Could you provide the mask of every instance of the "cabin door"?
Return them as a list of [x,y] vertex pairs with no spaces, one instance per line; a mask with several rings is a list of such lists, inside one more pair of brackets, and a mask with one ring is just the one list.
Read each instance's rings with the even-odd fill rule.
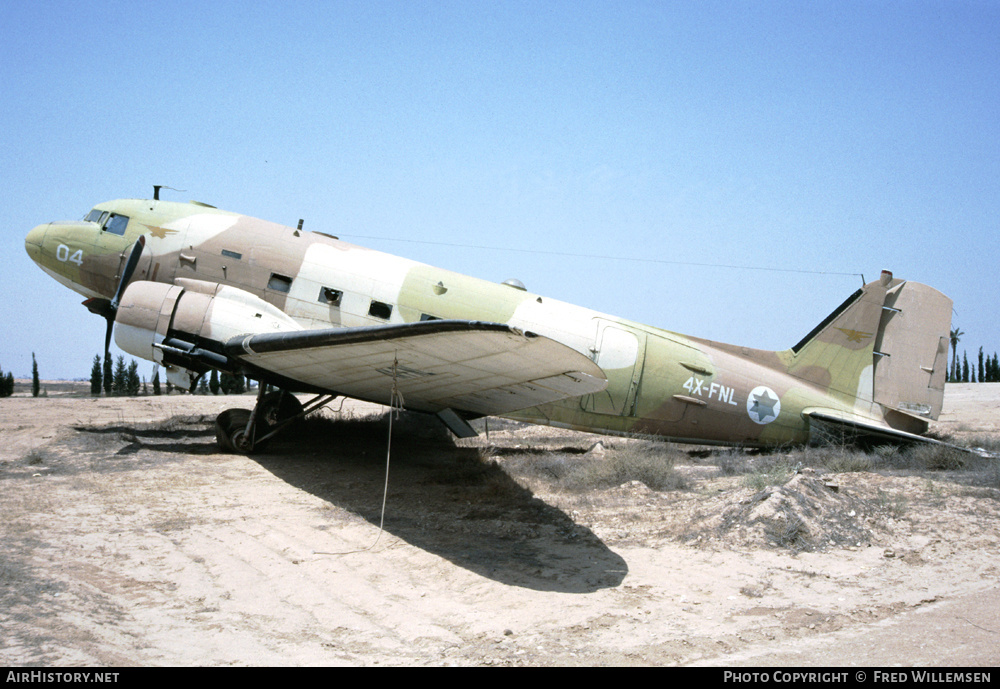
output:
[[610,415],[632,415],[642,373],[645,351],[645,333],[633,330],[619,324],[601,319],[595,319],[596,330],[595,343],[592,349],[592,358],[604,372],[609,382],[608,387],[603,391],[581,398],[581,406],[585,411]]

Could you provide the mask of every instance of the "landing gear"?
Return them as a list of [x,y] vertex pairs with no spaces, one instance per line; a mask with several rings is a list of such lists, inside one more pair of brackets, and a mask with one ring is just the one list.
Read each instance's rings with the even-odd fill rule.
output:
[[304,405],[292,394],[283,390],[268,391],[268,385],[261,384],[254,410],[238,409],[230,409],[223,412],[217,417],[215,424],[215,433],[217,442],[224,451],[240,454],[249,454],[258,449],[280,431],[295,423],[306,415],[324,406],[334,399],[336,395],[319,395]]
[[252,449],[248,442],[246,431],[251,414],[251,410],[241,409],[230,409],[220,413],[215,422],[215,433],[217,442],[223,450],[240,454],[248,454]]
[[258,403],[258,423],[262,422],[274,429],[284,422],[295,418],[302,414],[304,410],[303,406],[295,396],[285,391],[280,390],[266,393]]

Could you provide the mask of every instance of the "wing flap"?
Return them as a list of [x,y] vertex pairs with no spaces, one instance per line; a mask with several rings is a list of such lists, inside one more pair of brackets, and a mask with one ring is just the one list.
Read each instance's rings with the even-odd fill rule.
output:
[[226,353],[252,365],[307,386],[370,401],[389,404],[394,380],[407,408],[433,412],[449,409],[483,415],[500,414],[604,390],[608,380],[591,359],[554,340],[518,330],[505,324],[440,320],[394,325],[246,335],[234,338],[225,345]]

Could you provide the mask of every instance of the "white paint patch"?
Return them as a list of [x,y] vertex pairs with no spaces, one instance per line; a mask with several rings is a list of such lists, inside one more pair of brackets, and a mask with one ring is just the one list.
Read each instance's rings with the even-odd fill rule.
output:
[[637,339],[632,333],[613,327],[606,327],[603,331],[597,360],[597,364],[605,371],[618,369],[633,368],[637,360],[639,343]]
[[[396,303],[407,275],[411,269],[419,265],[416,261],[366,249],[357,249],[339,250],[324,244],[315,244],[307,251],[303,266],[303,272],[308,277],[321,282],[321,276],[330,276],[345,280],[344,285],[346,289],[368,293],[374,298],[389,303]],[[308,274],[315,270],[317,278]]]
[[151,345],[162,343],[163,337],[153,331],[143,328],[122,323],[116,323],[114,330],[114,336],[115,342],[119,349],[129,354],[148,360],[162,363],[162,351]]
[[301,329],[294,320],[277,308],[252,294],[232,286],[222,286],[214,298],[207,322],[203,326],[202,335],[220,342],[225,342],[236,336],[249,333],[287,332]]
[[599,320],[604,315],[593,310],[548,298],[542,298],[542,304],[534,299],[529,299],[521,303],[516,309],[509,323],[515,327],[554,339],[588,356],[592,356],[591,347],[595,346],[595,339]]
[[873,401],[874,381],[873,383],[874,366],[870,365],[865,367],[860,373],[856,395],[855,409],[866,412],[870,411]]
[[319,290],[325,286],[343,292],[340,309],[343,324],[349,326],[377,322],[367,315],[372,299],[393,305],[391,322],[400,322],[398,302],[404,281],[409,271],[420,263],[414,261],[375,251],[357,248],[341,249],[325,244],[315,243],[307,249],[302,265],[293,282],[289,298],[294,318],[329,322],[329,305],[318,302]]

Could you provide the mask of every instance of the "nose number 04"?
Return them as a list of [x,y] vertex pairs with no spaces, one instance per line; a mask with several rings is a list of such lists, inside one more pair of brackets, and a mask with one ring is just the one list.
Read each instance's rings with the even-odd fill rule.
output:
[[75,264],[78,266],[82,266],[82,248],[72,253],[69,247],[63,244],[59,244],[56,251],[56,258],[63,262],[70,262]]

